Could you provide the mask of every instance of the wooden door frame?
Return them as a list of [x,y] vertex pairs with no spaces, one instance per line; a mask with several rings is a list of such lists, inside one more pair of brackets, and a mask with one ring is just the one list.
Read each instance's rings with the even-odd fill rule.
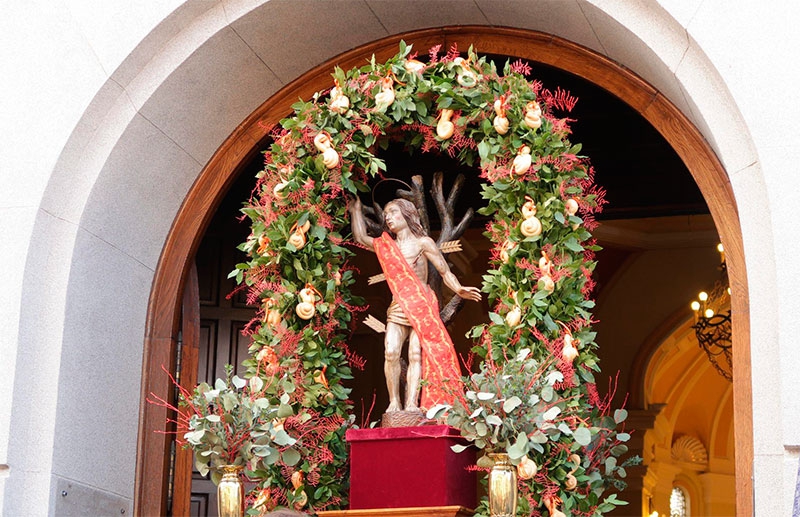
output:
[[183,202],[167,239],[155,273],[148,309],[144,349],[136,465],[135,510],[136,515],[164,515],[169,454],[169,436],[154,431],[165,430],[166,410],[145,401],[149,393],[165,394],[169,392],[169,380],[161,369],[162,364],[173,367],[183,288],[194,255],[211,217],[239,171],[261,148],[267,136],[266,129],[291,113],[291,105],[299,98],[310,98],[315,92],[331,86],[331,73],[335,65],[345,69],[363,65],[373,54],[379,63],[395,54],[400,39],[423,51],[440,43],[445,50],[453,44],[465,49],[472,45],[477,53],[509,55],[555,67],[581,77],[606,90],[628,104],[657,129],[683,160],[699,187],[710,209],[725,248],[731,286],[734,346],[734,392],[737,514],[751,516],[753,508],[753,446],[749,316],[749,299],[742,238],[735,198],[725,169],[700,132],[663,94],[622,66],[591,50],[555,36],[529,30],[482,26],[463,26],[422,30],[390,36],[344,53],[310,70],[287,85],[261,105],[226,140],[202,171]]

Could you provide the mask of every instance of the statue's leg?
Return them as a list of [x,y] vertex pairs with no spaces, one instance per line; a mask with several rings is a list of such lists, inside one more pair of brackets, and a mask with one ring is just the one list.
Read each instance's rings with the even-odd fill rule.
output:
[[409,332],[410,328],[393,322],[387,322],[385,333],[385,354],[384,371],[389,397],[389,405],[386,412],[398,411],[403,410],[400,395],[400,375],[401,371],[400,358],[403,344]]
[[421,374],[421,347],[419,338],[416,332],[412,328],[409,338],[408,363],[406,397],[406,401],[405,410],[418,410],[419,388]]

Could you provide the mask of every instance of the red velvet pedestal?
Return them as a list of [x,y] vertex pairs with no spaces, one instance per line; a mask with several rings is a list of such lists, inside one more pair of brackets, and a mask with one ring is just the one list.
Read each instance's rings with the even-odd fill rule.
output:
[[387,508],[454,507],[475,508],[477,504],[477,475],[466,468],[475,464],[475,453],[473,447],[459,453],[452,452],[451,445],[467,443],[454,428],[444,425],[423,426],[398,428],[352,429],[347,431],[346,438],[350,444],[351,470],[350,510]]

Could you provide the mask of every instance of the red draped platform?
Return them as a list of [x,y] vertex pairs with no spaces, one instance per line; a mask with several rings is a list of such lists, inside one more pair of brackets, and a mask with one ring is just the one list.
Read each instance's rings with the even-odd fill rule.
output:
[[[451,445],[467,443],[457,430],[445,425],[430,425],[414,427],[366,429],[352,429],[347,431],[346,438],[350,445],[351,470],[350,511],[373,509],[413,509],[438,507],[448,515],[469,515],[464,509],[474,509],[477,504],[477,480],[476,471],[467,469],[475,464],[475,452],[473,447],[459,453],[452,452]],[[434,515],[432,512],[419,515]]]

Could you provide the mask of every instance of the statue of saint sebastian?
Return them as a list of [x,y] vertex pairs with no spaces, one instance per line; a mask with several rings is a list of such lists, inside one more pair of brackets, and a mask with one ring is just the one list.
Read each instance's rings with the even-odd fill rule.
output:
[[[388,412],[401,411],[419,411],[420,407],[427,409],[438,403],[450,401],[453,391],[447,388],[447,383],[460,379],[460,371],[452,342],[439,316],[439,310],[435,295],[427,285],[428,263],[432,263],[440,274],[445,285],[462,298],[480,302],[481,296],[479,288],[462,286],[450,269],[437,245],[425,232],[420,222],[416,207],[408,200],[396,199],[386,204],[383,213],[385,226],[394,238],[387,233],[375,238],[368,236],[360,199],[356,198],[350,206],[352,229],[355,240],[376,253],[393,296],[387,315],[385,338],[385,357],[384,370],[389,396]],[[405,404],[401,403],[400,384],[400,355],[406,339],[409,344]],[[426,380],[421,402],[418,402],[421,377]]]

